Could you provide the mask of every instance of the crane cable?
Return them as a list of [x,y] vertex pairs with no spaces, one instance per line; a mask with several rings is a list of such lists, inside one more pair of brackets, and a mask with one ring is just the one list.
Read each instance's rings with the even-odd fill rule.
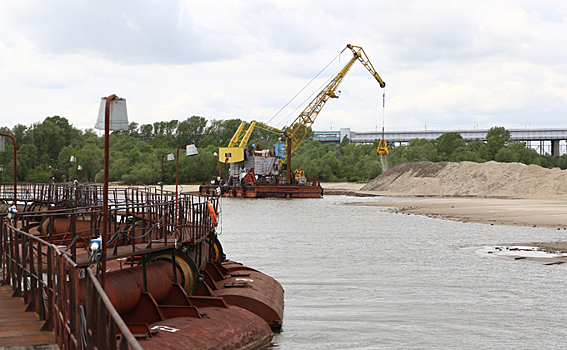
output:
[[331,64],[347,49],[345,48],[336,56],[314,77],[293,97],[273,116],[264,124],[270,124],[271,121],[286,107],[303,91]]
[[385,115],[385,88],[383,88],[383,115],[382,132],[382,140],[384,140],[384,131]]
[[310,101],[313,101],[313,96],[314,96],[320,93],[322,89],[328,85],[330,81],[334,79],[337,75],[344,67],[344,66],[340,68],[329,77],[326,81],[322,83],[318,89],[316,90],[301,103],[282,120],[282,122],[287,121],[287,117],[288,118],[293,114],[297,112],[299,108],[305,105],[310,103]]

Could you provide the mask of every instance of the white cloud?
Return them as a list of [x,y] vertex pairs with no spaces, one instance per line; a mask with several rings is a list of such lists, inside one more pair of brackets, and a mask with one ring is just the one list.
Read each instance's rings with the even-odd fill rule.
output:
[[158,63],[163,64],[181,64],[230,58],[234,57],[238,52],[227,33],[217,32],[212,34],[195,25],[189,6],[180,1],[45,1],[12,2],[11,6],[5,6],[2,18],[5,24],[14,27],[18,35],[33,43],[40,53],[57,54],[81,54],[95,56],[128,64]]
[[[210,119],[229,119],[260,120],[279,127],[291,122],[302,109],[298,105],[312,94],[351,57],[348,50],[276,117],[270,119],[333,58],[349,43],[362,46],[376,69],[386,83],[385,125],[387,129],[440,128],[505,125],[565,125],[563,115],[567,105],[567,47],[562,43],[567,35],[567,4],[553,1],[407,1],[397,2],[375,1],[179,1],[17,1],[0,2],[0,93],[4,100],[0,107],[0,123],[10,127],[18,123],[28,125],[52,115],[62,115],[79,128],[91,128],[94,124],[100,97],[114,93],[127,99],[130,119],[141,124],[200,115]],[[356,62],[340,88],[341,98],[329,100],[315,124],[316,129],[348,127],[357,130],[372,130],[382,125],[382,90],[362,65]]]

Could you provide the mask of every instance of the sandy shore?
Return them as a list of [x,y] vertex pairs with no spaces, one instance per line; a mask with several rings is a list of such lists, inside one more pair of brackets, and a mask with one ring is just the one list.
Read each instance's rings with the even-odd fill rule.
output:
[[423,215],[466,222],[474,222],[490,224],[552,227],[554,228],[567,229],[567,200],[546,199],[507,199],[485,198],[457,198],[435,197],[391,202],[382,202],[366,203],[362,204],[385,207],[396,207],[392,211],[396,212]]
[[398,199],[402,197],[408,197],[407,200],[387,202],[364,202],[350,204],[355,205],[377,206],[386,208],[392,212],[422,215],[466,222],[473,222],[489,224],[537,226],[567,229],[567,198],[536,199],[532,198],[493,198],[471,197],[409,197],[403,193],[372,191],[360,191],[364,184],[336,183],[323,184],[325,195],[344,195],[393,197]]

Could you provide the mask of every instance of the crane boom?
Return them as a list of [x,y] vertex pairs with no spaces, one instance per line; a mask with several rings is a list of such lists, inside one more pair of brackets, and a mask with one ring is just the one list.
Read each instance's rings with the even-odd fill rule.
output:
[[[353,65],[357,60],[361,62],[378,82],[381,88],[385,88],[385,83],[380,77],[370,62],[362,47],[349,45],[342,51],[348,49],[352,50],[353,56],[343,67],[340,71],[317,95],[309,104],[289,126],[283,130],[278,129],[262,123],[255,121],[249,123],[244,121],[240,125],[227,146],[219,149],[219,162],[237,163],[231,164],[231,170],[234,165],[234,169],[231,173],[237,174],[237,169],[247,171],[249,166],[245,164],[246,159],[245,150],[254,128],[260,128],[273,133],[277,134],[279,139],[284,142],[285,146],[282,145],[276,153],[278,158],[277,165],[277,169],[282,169],[285,163],[289,161],[289,157],[300,145],[322,109],[330,98],[338,98],[341,93],[337,89]],[[283,149],[286,153],[280,153]]]
[[[385,88],[385,83],[380,77],[370,62],[362,47],[352,45],[348,44],[347,46],[353,53],[353,57],[329,83],[325,87],[316,97],[301,113],[290,125],[284,132],[292,139],[292,153],[297,149],[305,137],[309,129],[315,121],[319,113],[330,98],[338,98],[337,89],[340,84],[356,60],[360,61],[378,82],[381,88]],[[280,160],[280,166],[286,161]]]

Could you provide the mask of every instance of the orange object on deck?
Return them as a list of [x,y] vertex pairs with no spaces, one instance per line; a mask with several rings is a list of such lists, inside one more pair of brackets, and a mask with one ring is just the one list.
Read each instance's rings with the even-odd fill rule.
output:
[[214,226],[218,226],[218,222],[214,207],[211,202],[212,201],[207,201],[209,215],[211,219]]

